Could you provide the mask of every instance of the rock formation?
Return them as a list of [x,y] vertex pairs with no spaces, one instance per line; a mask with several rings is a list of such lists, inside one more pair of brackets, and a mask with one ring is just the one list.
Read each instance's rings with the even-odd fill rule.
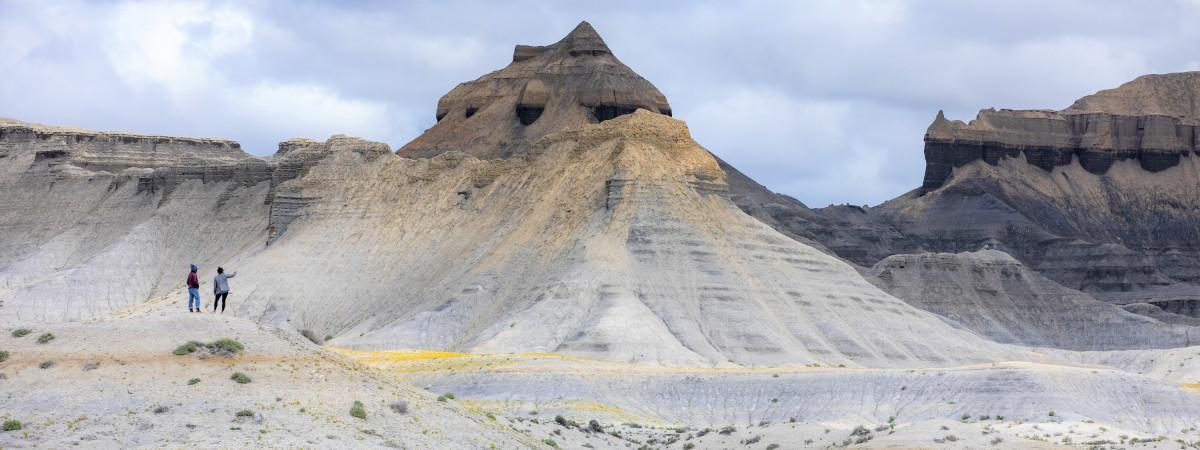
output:
[[582,22],[562,40],[549,46],[518,45],[514,51],[513,62],[507,67],[456,87],[439,101],[436,114],[437,124],[396,152],[401,156],[415,158],[430,157],[450,150],[462,152],[484,159],[505,158],[526,151],[541,137],[573,126],[600,122],[641,109],[670,116],[671,110],[664,95],[618,60],[589,23]]
[[[988,245],[1004,250],[1048,278],[1072,288],[1115,303],[1159,302],[1164,310],[1191,311],[1182,303],[1200,294],[1200,232],[1195,211],[1200,210],[1200,201],[1188,193],[1200,189],[1197,147],[1200,118],[1195,105],[1200,87],[1200,72],[1143,76],[1118,88],[1084,98],[1062,111],[983,110],[970,124],[946,120],[940,112],[926,135],[926,177],[922,187],[869,210],[842,206],[816,211],[829,218],[853,217],[866,227],[844,231],[860,238],[845,247],[831,246],[825,239],[817,239],[843,257],[863,266],[874,264],[888,253],[975,251]],[[878,231],[890,228],[900,235],[883,241]]]
[[1022,111],[985,109],[969,124],[946,120],[941,111],[925,135],[926,172],[922,190],[929,191],[942,186],[953,169],[979,159],[995,166],[1001,159],[1023,157],[1025,161],[1046,171],[1075,162],[1091,174],[1106,174],[1116,161],[1133,160],[1145,171],[1158,172],[1179,164],[1181,157],[1194,155],[1200,149],[1200,71],[1160,75],[1146,75],[1117,88],[1086,97],[1061,112],[1040,110]]
[[[998,350],[973,335],[956,330],[867,284],[851,266],[777,233],[742,212],[726,198],[724,174],[710,154],[690,139],[684,123],[647,111],[640,111],[595,125],[587,125],[545,137],[526,153],[506,159],[482,160],[454,151],[428,159],[366,158],[350,151],[337,151],[302,177],[281,184],[278,192],[314,199],[267,249],[247,255],[236,264],[257,269],[241,283],[246,298],[238,313],[290,319],[290,325],[334,335],[333,345],[364,349],[424,348],[488,353],[542,351],[622,361],[691,366],[825,364],[886,366],[975,361]],[[930,345],[927,336],[944,336]]]
[[1075,350],[1115,350],[1183,347],[1200,344],[1200,327],[1174,326],[1128,312],[1108,303],[1098,301],[1083,293],[1062,287],[1026,267],[1007,254],[996,250],[987,250],[973,253],[893,255],[874,266],[869,281],[918,308],[938,314],[997,342]]

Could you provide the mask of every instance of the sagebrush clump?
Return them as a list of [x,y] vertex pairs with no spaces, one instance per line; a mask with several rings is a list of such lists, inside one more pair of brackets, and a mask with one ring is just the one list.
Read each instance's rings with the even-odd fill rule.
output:
[[211,347],[234,354],[244,349],[244,346],[234,339],[226,338],[222,338],[210,344]]
[[391,409],[397,413],[402,414],[406,414],[408,411],[408,403],[403,400],[399,400],[393,402],[389,405]]
[[39,344],[43,344],[47,343],[52,340],[56,338],[55,337],[52,333],[44,333],[38,337],[37,341]]
[[3,424],[3,431],[11,431],[18,430],[22,429],[22,425],[20,421],[15,419],[8,419]]
[[366,419],[366,413],[364,408],[364,404],[359,400],[355,400],[350,410],[350,416],[361,419]]
[[175,355],[185,355],[196,351],[198,347],[203,345],[195,341],[189,341],[186,343],[181,345],[171,352]]
[[19,338],[29,334],[33,331],[26,329],[22,328],[12,331],[11,335],[15,338]]
[[235,412],[235,417],[252,417],[256,414],[253,411],[246,409]]
[[253,380],[242,372],[234,372],[230,378],[240,384],[244,384],[249,383]]

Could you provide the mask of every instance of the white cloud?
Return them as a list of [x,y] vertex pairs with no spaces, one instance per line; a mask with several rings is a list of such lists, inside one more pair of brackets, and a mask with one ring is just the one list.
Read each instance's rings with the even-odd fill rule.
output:
[[1063,108],[1081,96],[1118,85],[1141,74],[1200,69],[1200,4],[1195,0],[1157,1],[1152,7],[1136,2],[1091,0],[978,2],[950,0],[855,0],[665,3],[615,0],[604,4],[524,2],[504,4],[474,0],[430,2],[303,2],[257,1],[35,2],[0,0],[0,116],[92,128],[231,138],[256,155],[271,153],[277,142],[296,136],[322,139],[333,133],[357,135],[399,147],[432,123],[436,100],[456,84],[504,67],[515,44],[549,45],[583,19],[594,24],[620,58],[666,93],[677,117],[688,120],[696,140],[763,184],[813,205],[832,203],[877,204],[919,185],[923,170],[921,137],[939,108],[952,118],[970,119],[981,108]]
[[177,96],[193,95],[221,81],[228,68],[215,65],[216,59],[229,53],[246,49],[251,42],[253,31],[253,22],[248,12],[229,5],[213,6],[198,2],[125,2],[116,7],[108,21],[103,48],[115,72],[134,87],[141,88],[150,83],[160,86]]

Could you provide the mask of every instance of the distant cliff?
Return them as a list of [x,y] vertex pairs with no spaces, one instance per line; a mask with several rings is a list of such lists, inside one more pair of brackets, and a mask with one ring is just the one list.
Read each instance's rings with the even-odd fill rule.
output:
[[983,110],[969,123],[947,120],[940,111],[925,135],[926,170],[922,190],[927,191],[941,187],[954,168],[979,160],[995,165],[1002,159],[1023,157],[1028,163],[1048,171],[1076,160],[1087,171],[1094,174],[1105,174],[1116,161],[1134,159],[1145,171],[1158,172],[1178,164],[1181,157],[1196,154],[1200,149],[1200,115],[1197,111],[1200,97],[1200,71],[1160,75],[1146,75],[1119,87],[1080,99],[1071,107],[1061,111],[1037,110]]

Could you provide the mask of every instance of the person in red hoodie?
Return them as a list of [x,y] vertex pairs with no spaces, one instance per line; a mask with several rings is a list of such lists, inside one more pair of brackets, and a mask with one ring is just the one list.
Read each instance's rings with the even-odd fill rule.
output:
[[197,273],[198,268],[193,263],[190,267],[191,271],[187,278],[187,284],[189,295],[189,299],[188,304],[190,312],[200,313],[200,297],[198,291],[199,285]]

